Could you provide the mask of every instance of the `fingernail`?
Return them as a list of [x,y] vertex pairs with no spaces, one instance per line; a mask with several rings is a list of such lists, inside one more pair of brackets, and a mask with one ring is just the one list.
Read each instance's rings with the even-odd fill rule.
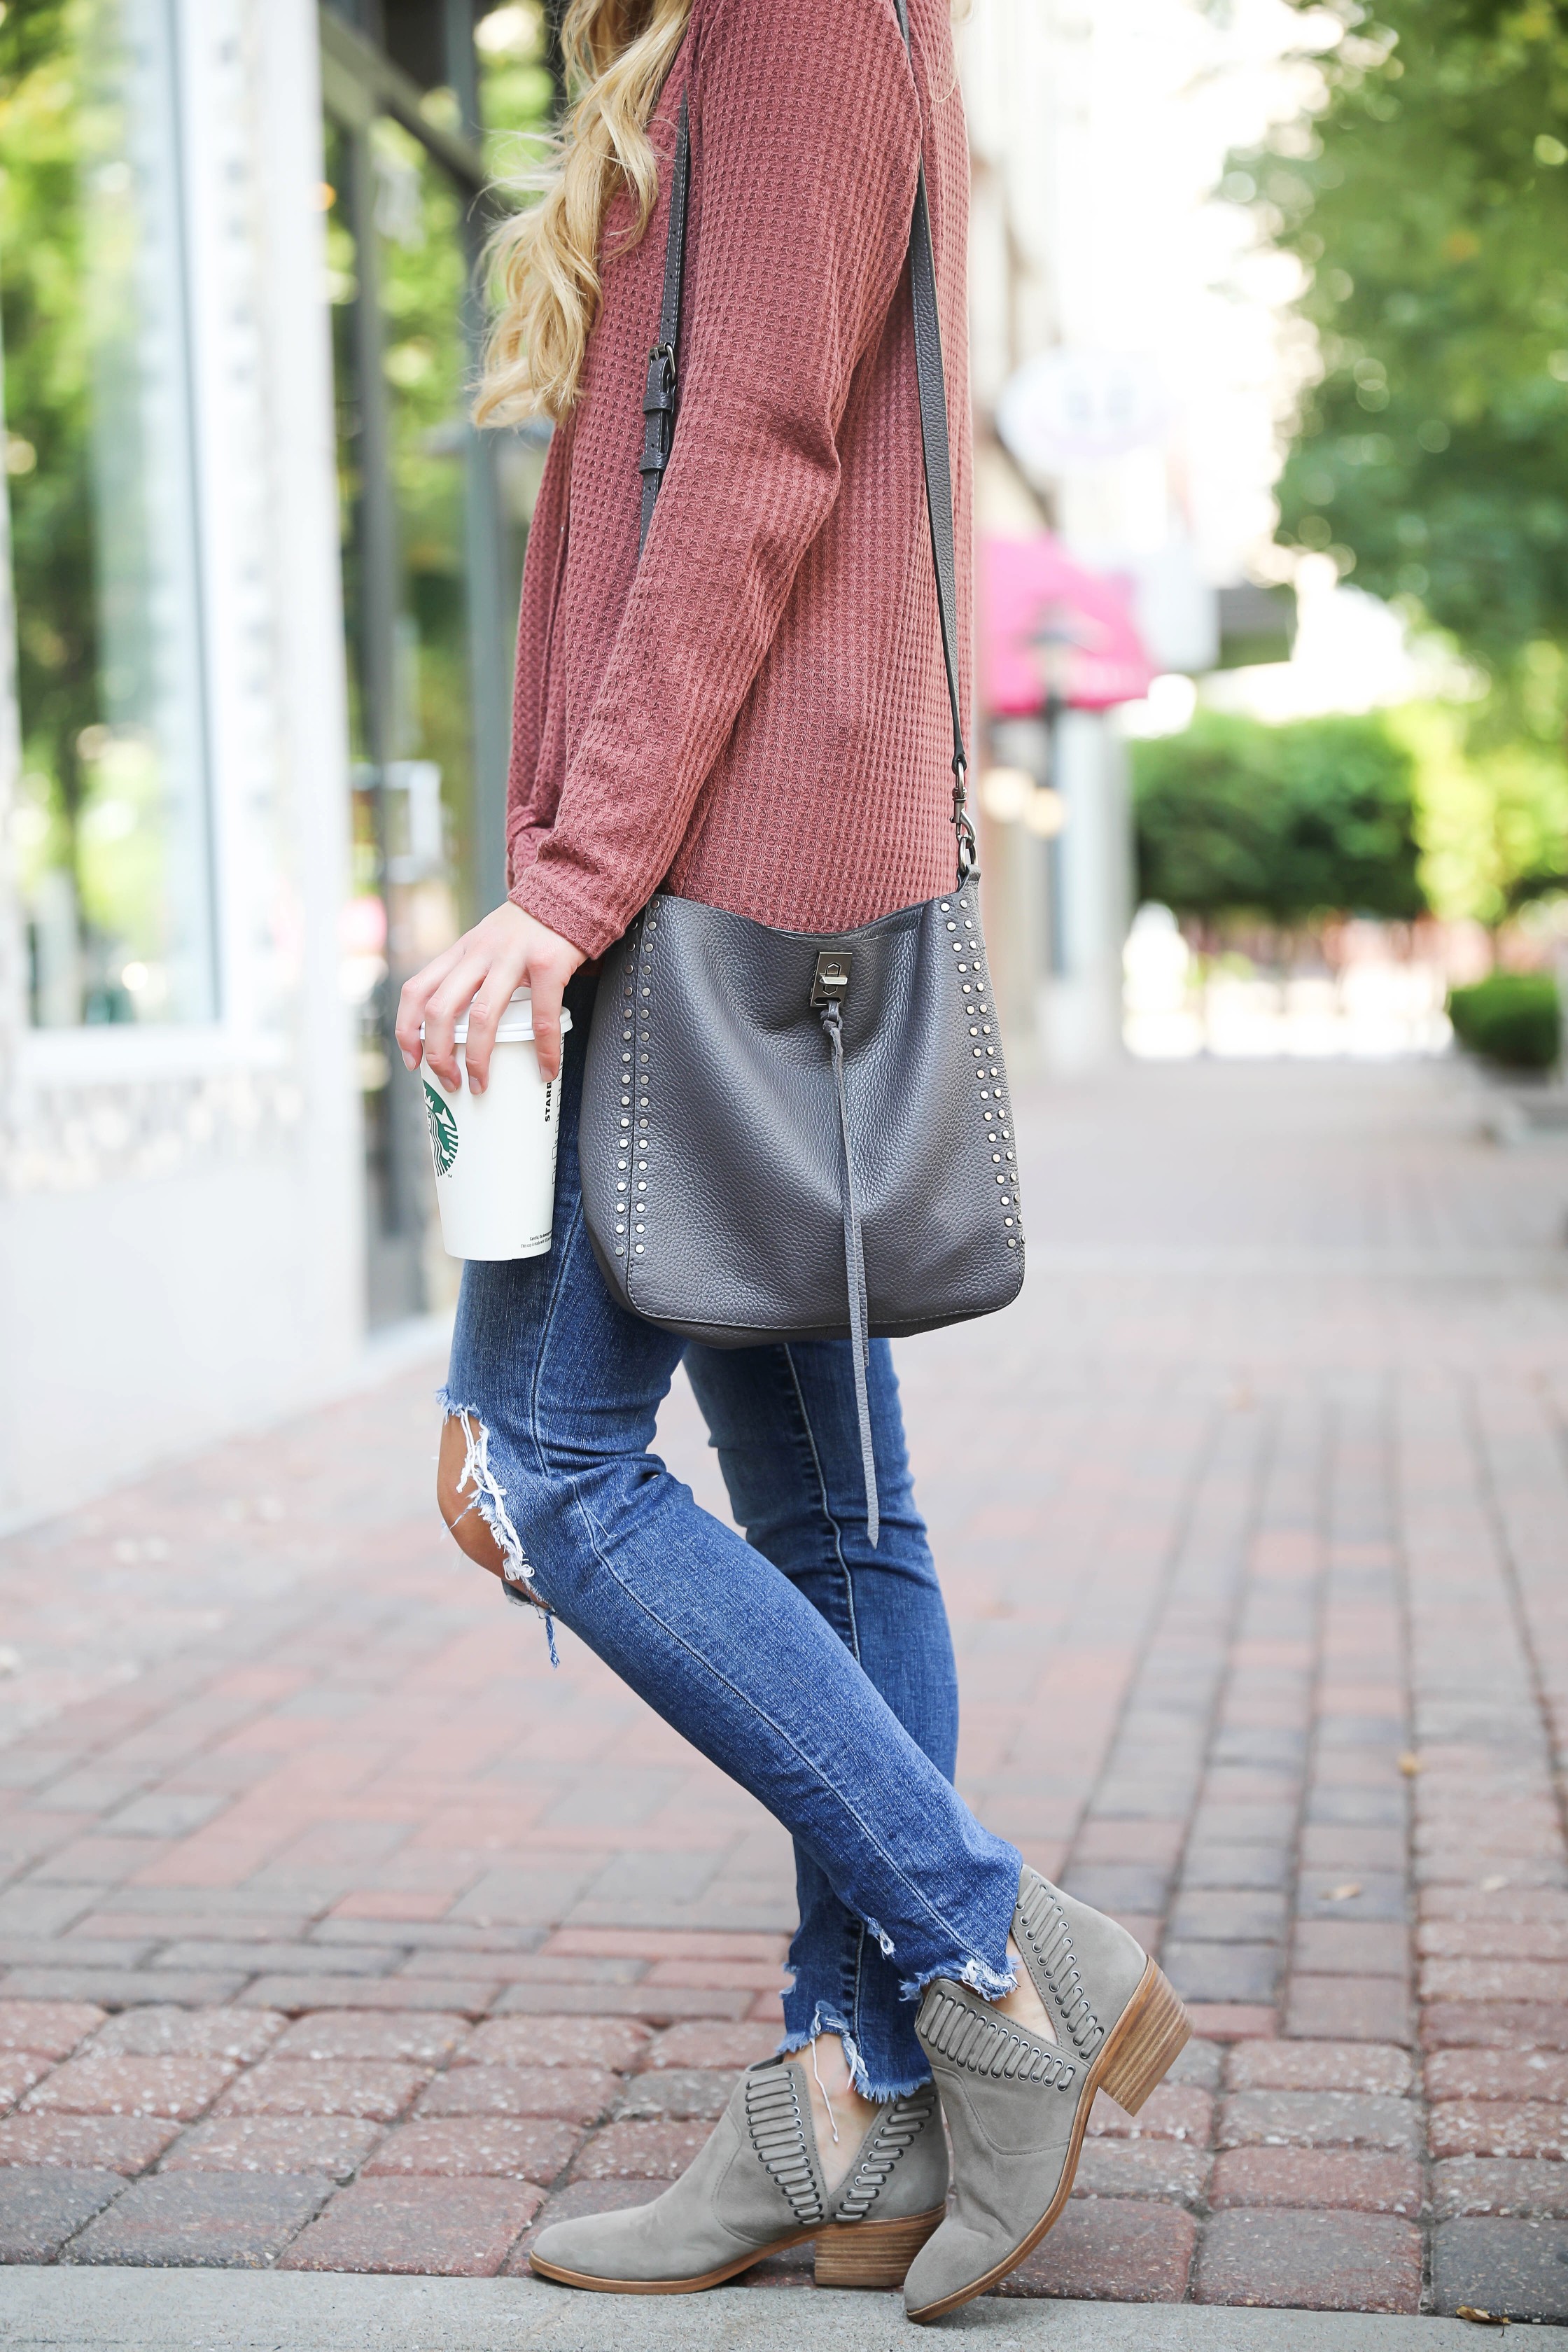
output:
[[405,1051],[403,1057],[407,1069],[412,1072],[417,1069],[418,1064],[416,1057],[411,1053]]

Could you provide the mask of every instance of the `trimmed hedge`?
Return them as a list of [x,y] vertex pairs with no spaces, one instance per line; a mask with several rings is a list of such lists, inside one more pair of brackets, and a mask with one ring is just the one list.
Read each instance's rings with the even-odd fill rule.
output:
[[1512,1069],[1547,1069],[1558,1063],[1561,1048],[1561,1010],[1556,980],[1549,973],[1499,973],[1474,984],[1450,990],[1447,1002],[1449,1016],[1460,1043],[1485,1059]]
[[1334,715],[1276,726],[1237,715],[1205,711],[1182,734],[1133,741],[1131,748],[1140,897],[1204,919],[1245,913],[1289,928],[1332,910],[1406,920],[1426,911],[1417,869],[1413,758],[1382,717]]

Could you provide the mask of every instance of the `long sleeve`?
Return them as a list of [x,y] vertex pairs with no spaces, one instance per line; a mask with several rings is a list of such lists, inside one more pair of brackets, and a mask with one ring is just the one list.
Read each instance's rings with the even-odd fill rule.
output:
[[570,430],[556,433],[548,450],[530,527],[520,607],[506,829],[508,886],[511,890],[533,858],[549,819],[540,803],[540,764],[547,717],[550,647],[565,549],[570,456]]
[[[586,723],[566,767],[550,829],[530,836],[526,812],[511,823],[517,903],[593,955],[614,942],[668,872],[690,823],[700,793],[782,624],[799,565],[839,496],[839,434],[857,367],[884,322],[902,272],[920,152],[921,119],[916,87],[890,0],[721,0],[694,21],[690,68],[694,215],[686,289],[678,428],[661,497]],[[519,727],[524,744],[537,698],[531,677],[519,688]],[[526,800],[526,757],[513,764]]]

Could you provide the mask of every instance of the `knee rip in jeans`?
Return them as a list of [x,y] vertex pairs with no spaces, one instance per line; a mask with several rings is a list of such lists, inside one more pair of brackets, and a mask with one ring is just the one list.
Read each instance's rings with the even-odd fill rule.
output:
[[458,1511],[446,1521],[454,1537],[462,1519],[476,1509],[500,1551],[503,1591],[508,1601],[531,1607],[543,1616],[552,1665],[559,1665],[552,1612],[535,1586],[535,1573],[507,1507],[507,1496],[489,1461],[489,1431],[477,1411],[454,1400],[445,1390],[438,1396],[447,1422],[455,1422],[463,1429],[465,1461],[455,1484],[455,1497],[469,1496]]

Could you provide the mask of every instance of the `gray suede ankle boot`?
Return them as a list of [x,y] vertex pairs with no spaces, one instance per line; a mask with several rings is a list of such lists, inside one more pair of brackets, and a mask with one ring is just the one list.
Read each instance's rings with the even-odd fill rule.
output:
[[805,2067],[791,2058],[754,2064],[742,2078],[711,2136],[682,2178],[647,2206],[556,2222],[541,2232],[529,2255],[533,2272],[557,2283],[615,2293],[678,2294],[716,2285],[779,2249],[816,2237],[816,2280],[825,2285],[896,2288],[920,2246],[942,2220],[949,2161],[932,2085],[881,2106],[839,2188],[827,2195],[816,2151]]
[[1057,2220],[1070,2192],[1095,2092],[1102,2087],[1129,2114],[1136,2113],[1171,2066],[1190,2034],[1185,2011],[1166,1979],[1128,1932],[1025,1867],[1011,1933],[1058,2035],[1055,2045],[1034,2035],[958,1982],[939,1979],[923,1994],[915,2029],[931,2063],[952,2143],[956,2192],[953,2210],[919,2252],[905,2280],[906,2310],[912,2320],[933,2320],[996,2284],[1029,2252]]

